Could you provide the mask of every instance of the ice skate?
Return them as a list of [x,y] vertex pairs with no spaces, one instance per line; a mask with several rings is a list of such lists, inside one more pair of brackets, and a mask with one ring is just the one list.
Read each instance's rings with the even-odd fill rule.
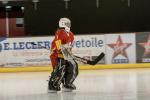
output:
[[71,91],[76,90],[76,86],[73,84],[66,84],[68,85],[63,85],[63,91],[66,92],[73,92]]
[[54,86],[56,87],[52,86],[48,86],[48,93],[55,93],[60,91],[61,90],[59,86]]
[[54,86],[50,81],[48,84],[48,93],[55,93],[61,90],[60,86]]

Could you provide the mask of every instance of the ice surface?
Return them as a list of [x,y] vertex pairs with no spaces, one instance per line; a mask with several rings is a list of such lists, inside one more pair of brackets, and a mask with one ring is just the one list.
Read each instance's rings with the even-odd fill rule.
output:
[[123,69],[103,70],[81,70],[75,82],[76,87],[77,85],[77,90],[72,92],[68,92],[50,93],[47,92],[47,86],[48,82],[45,80],[48,80],[50,73],[51,72],[35,72],[15,73],[0,73],[0,100],[150,100],[150,69],[146,68],[147,69]]

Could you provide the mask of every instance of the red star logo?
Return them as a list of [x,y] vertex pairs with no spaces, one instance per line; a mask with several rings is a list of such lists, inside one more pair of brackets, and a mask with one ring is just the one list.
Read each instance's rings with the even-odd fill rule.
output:
[[121,36],[118,36],[118,38],[116,42],[117,43],[112,44],[108,44],[108,46],[112,48],[114,50],[113,57],[114,58],[120,54],[127,58],[128,58],[127,53],[125,50],[132,44],[130,43],[123,43],[122,38],[121,40]]
[[148,42],[142,43],[137,43],[144,48],[145,48],[144,54],[143,57],[146,57],[149,53],[150,55],[150,34],[147,41]]

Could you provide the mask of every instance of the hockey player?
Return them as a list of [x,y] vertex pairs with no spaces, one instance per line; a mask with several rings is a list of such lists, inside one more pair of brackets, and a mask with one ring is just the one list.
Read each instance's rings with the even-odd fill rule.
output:
[[70,30],[71,25],[71,21],[67,18],[61,18],[59,21],[59,29],[56,31],[54,40],[53,41],[51,45],[51,53],[50,58],[52,63],[53,69],[53,73],[52,71],[51,76],[48,83],[48,89],[50,90],[59,91],[61,90],[60,86],[62,82],[63,83],[63,87],[70,90],[75,90],[76,88],[74,84],[73,83],[76,78],[78,74],[78,65],[74,59],[73,59],[71,55],[72,55],[71,48],[72,50],[72,44],[74,39],[74,35]]

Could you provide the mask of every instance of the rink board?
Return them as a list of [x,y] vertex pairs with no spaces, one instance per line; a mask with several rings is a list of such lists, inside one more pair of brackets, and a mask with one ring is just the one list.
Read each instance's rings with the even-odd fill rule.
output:
[[[93,70],[108,69],[121,69],[136,68],[150,68],[150,63],[142,63],[140,64],[115,64],[101,65],[103,64],[99,65],[92,66],[88,65],[79,65],[79,70]],[[38,67],[34,67],[30,66],[32,67],[22,67],[8,68],[0,68],[0,73],[16,72],[39,72],[48,71],[52,71],[52,67],[50,66],[44,66],[46,67],[42,66]]]

